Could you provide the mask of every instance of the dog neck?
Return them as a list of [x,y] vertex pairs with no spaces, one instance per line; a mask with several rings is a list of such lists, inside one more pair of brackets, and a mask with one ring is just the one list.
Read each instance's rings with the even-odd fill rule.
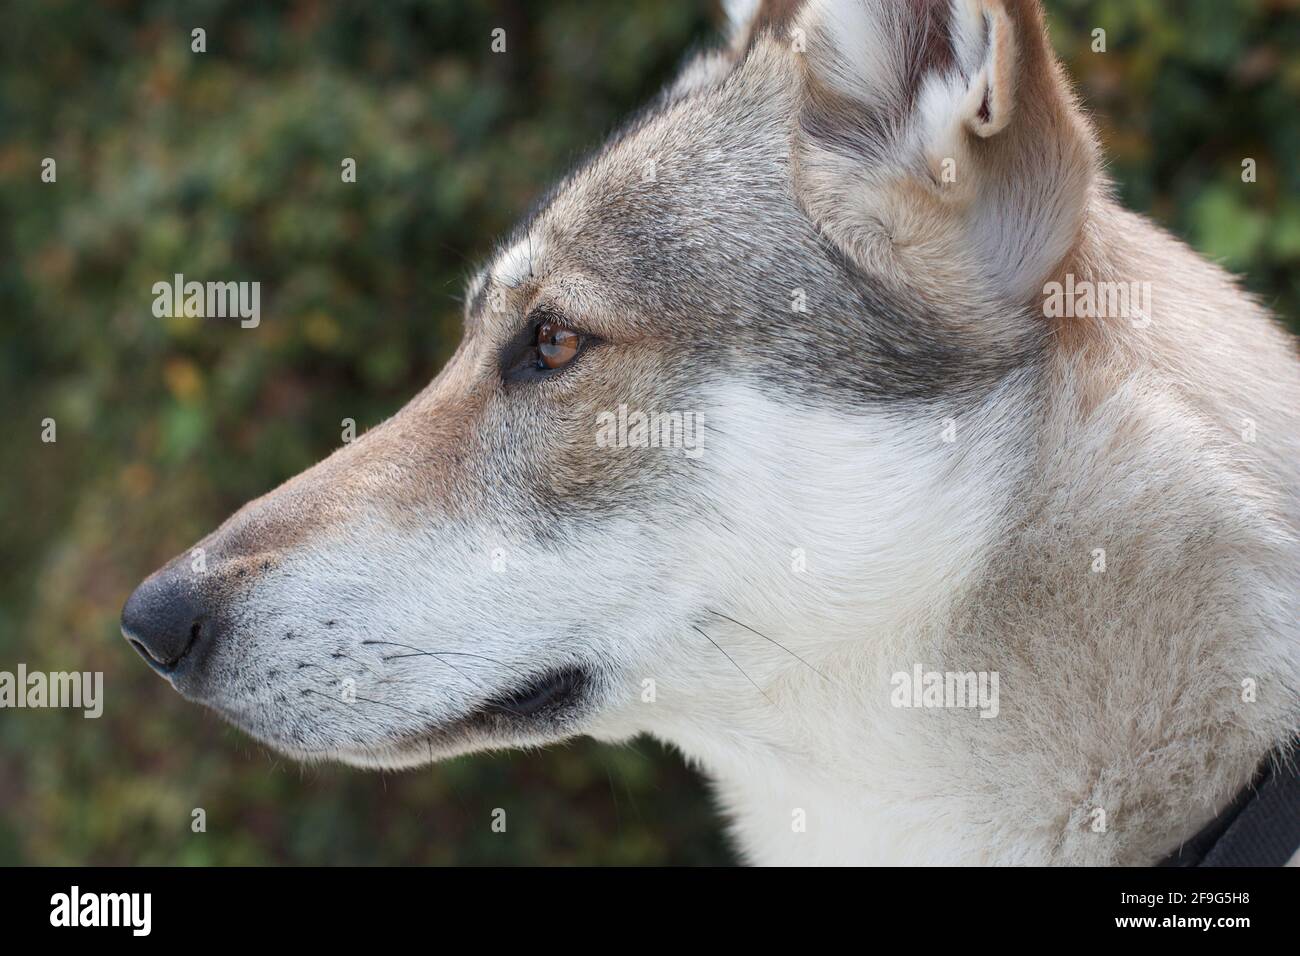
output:
[[[756,596],[708,625],[706,685],[666,698],[644,729],[678,747],[711,776],[745,858],[760,863],[857,863],[1150,864],[1188,838],[1250,780],[1261,760],[1292,728],[1297,698],[1283,682],[1266,695],[1250,688],[1299,671],[1279,572],[1293,563],[1236,469],[1203,444],[1196,415],[1142,370],[1121,372],[1100,390],[1087,353],[1061,353],[1035,378],[1009,382],[958,420],[956,449],[914,441],[876,419],[847,423],[872,435],[862,448],[840,433],[822,447],[837,449],[787,509],[751,484],[731,497],[764,514],[768,536],[793,545],[813,541],[804,572],[762,581]],[[942,678],[995,674],[1001,691],[995,720],[945,695]],[[937,705],[901,706],[897,676],[941,674]],[[846,473],[865,475],[871,492],[845,508]],[[824,420],[793,423],[791,443],[834,430]],[[749,447],[750,475],[763,474],[761,449]],[[887,445],[894,453],[874,459],[869,448]],[[818,509],[838,489],[838,509]]]

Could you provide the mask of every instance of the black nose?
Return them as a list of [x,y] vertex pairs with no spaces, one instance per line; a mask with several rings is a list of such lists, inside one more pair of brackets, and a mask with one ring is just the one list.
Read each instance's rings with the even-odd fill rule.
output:
[[131,594],[122,610],[121,627],[124,636],[155,670],[168,675],[176,672],[210,634],[204,633],[211,630],[205,602],[189,575],[167,569],[148,579]]

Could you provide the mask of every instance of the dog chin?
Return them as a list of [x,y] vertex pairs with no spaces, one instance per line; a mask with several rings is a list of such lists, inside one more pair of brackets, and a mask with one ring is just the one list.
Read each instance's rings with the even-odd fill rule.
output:
[[403,770],[421,767],[470,753],[480,752],[489,748],[471,741],[465,741],[459,745],[435,744],[431,741],[423,745],[414,740],[381,741],[371,746],[352,746],[331,751],[311,752],[284,750],[285,754],[306,763],[331,762],[366,770]]
[[308,747],[300,740],[284,740],[273,730],[281,724],[258,713],[207,702],[220,716],[284,755],[307,763],[334,762],[361,768],[390,770],[422,766],[466,754],[490,750],[542,747],[585,733],[597,708],[598,690],[591,670],[580,667],[561,667],[538,675],[494,696],[467,713],[370,741],[349,740],[332,745],[326,740]]
[[435,733],[425,737],[408,737],[377,741],[371,744],[352,744],[331,749],[305,750],[295,746],[272,742],[268,744],[291,758],[306,763],[337,763],[356,768],[374,770],[401,770],[422,767],[460,756],[494,750],[540,748],[578,735],[578,731],[564,734],[522,734],[512,739],[478,737],[470,733],[457,740],[450,740],[444,733]]

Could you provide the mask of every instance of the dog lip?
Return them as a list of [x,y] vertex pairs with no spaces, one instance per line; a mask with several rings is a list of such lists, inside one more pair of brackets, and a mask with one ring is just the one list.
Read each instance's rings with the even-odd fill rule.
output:
[[311,749],[296,743],[271,743],[302,759],[333,759],[364,766],[407,766],[479,750],[487,741],[503,745],[518,744],[521,735],[533,743],[550,742],[574,734],[572,720],[576,715],[577,705],[594,685],[595,677],[588,669],[578,666],[567,666],[546,671],[524,682],[514,690],[496,695],[462,717],[429,725],[417,732],[406,733],[357,748],[346,746]]
[[518,717],[532,717],[543,712],[557,710],[576,697],[584,690],[589,682],[587,671],[579,667],[563,667],[546,672],[515,690],[492,698],[481,707],[482,711],[492,711]]
[[574,665],[551,669],[523,679],[516,688],[493,696],[467,712],[368,741],[341,741],[323,746],[310,746],[303,740],[284,739],[261,721],[258,707],[235,706],[219,697],[199,698],[176,686],[183,696],[204,704],[229,722],[298,760],[334,760],[365,767],[411,766],[483,749],[486,745],[513,746],[522,740],[535,744],[562,739],[576,733],[575,721],[581,716],[582,704],[596,688],[596,675],[588,668]]

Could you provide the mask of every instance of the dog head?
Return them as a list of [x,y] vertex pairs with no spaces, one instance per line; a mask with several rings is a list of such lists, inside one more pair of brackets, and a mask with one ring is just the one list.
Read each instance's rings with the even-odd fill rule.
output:
[[[138,587],[123,611],[123,634],[182,694],[211,706],[264,741],[296,756],[397,767],[483,747],[537,745],[582,732],[610,738],[671,725],[681,734],[709,733],[770,695],[822,645],[868,639],[954,590],[992,529],[1031,416],[1009,397],[1027,394],[1048,338],[1032,299],[1076,242],[1094,167],[1091,136],[1065,91],[1032,0],[812,0],[806,4],[733,5],[729,44],[692,60],[660,99],[557,187],[468,284],[462,344],[439,376],[395,416],[241,511]],[[945,424],[960,417],[970,441],[945,442]]]

